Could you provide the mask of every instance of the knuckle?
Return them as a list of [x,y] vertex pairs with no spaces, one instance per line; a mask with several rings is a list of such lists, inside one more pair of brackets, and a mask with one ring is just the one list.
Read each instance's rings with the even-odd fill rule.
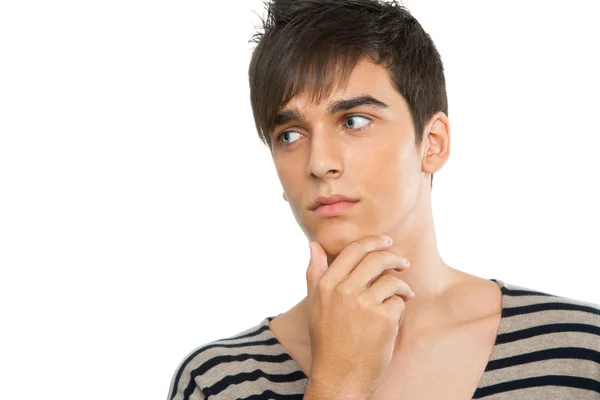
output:
[[381,317],[386,321],[390,323],[397,320],[397,311],[395,308],[391,307],[382,307],[380,311]]
[[397,302],[395,309],[396,315],[397,316],[402,313],[404,312],[406,304],[404,300],[400,296],[396,296],[400,299]]
[[403,298],[399,296],[395,296],[398,298],[397,305],[397,309],[402,310],[404,310],[406,305],[406,304]]
[[317,290],[321,293],[330,293],[334,288],[334,287],[333,283],[327,280],[322,278],[318,283],[317,286]]
[[389,311],[394,315],[396,315],[398,311],[403,311],[405,307],[405,303],[404,299],[400,296],[396,294],[394,294],[391,298],[389,302],[392,306]]
[[378,260],[380,260],[382,256],[381,252],[379,251],[375,251],[371,252],[368,252],[363,258],[361,262],[361,264],[365,263],[366,264],[371,264],[378,263]]
[[345,283],[341,283],[335,289],[337,293],[343,296],[349,296],[355,293],[355,289],[353,288],[349,285]]
[[305,273],[306,277],[306,280],[312,280],[312,270],[309,268],[308,268]]
[[366,309],[371,303],[366,297],[365,295],[360,295],[356,300],[357,306],[361,309]]

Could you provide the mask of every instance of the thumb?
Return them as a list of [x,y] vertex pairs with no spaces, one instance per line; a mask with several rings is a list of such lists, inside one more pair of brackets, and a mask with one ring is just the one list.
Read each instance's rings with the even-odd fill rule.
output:
[[306,272],[307,286],[307,295],[309,304],[312,304],[312,300],[318,283],[324,273],[328,269],[327,260],[327,254],[319,243],[315,241],[309,242],[310,254],[310,261]]

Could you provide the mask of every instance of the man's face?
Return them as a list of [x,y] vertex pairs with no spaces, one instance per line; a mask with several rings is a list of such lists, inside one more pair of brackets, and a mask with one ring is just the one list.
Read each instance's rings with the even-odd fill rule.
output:
[[[296,220],[309,240],[318,241],[330,256],[335,257],[349,242],[371,234],[390,233],[412,226],[423,211],[419,209],[419,200],[425,191],[428,196],[430,176],[423,173],[422,163],[424,151],[429,146],[426,136],[420,150],[415,144],[415,135],[408,106],[405,100],[393,87],[386,68],[366,59],[357,64],[344,91],[334,92],[319,104],[310,104],[303,94],[291,99],[280,111],[296,111],[302,119],[293,119],[276,126],[273,133],[273,160],[286,197]],[[343,194],[359,201],[340,215],[324,217],[309,208],[317,196],[329,196],[333,194]],[[385,105],[380,106],[364,104],[330,113],[329,107],[337,102],[360,96],[370,96]]]

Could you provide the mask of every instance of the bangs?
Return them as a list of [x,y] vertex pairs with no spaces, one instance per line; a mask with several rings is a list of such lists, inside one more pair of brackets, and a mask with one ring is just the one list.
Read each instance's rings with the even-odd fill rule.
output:
[[309,49],[296,48],[294,52],[283,55],[280,51],[278,61],[270,59],[253,84],[263,89],[260,91],[261,99],[255,99],[260,105],[257,109],[256,122],[257,128],[268,147],[272,148],[272,137],[277,113],[295,96],[305,96],[310,104],[319,104],[334,91],[345,90],[352,72],[359,61],[365,57],[369,57],[378,63],[373,54],[365,54],[361,49],[345,46],[323,46],[317,47],[314,41]]
[[352,54],[345,52],[334,54],[330,53],[324,56],[320,56],[316,53],[299,61],[295,68],[293,78],[289,79],[284,86],[285,89],[281,92],[280,107],[281,109],[294,97],[298,95],[307,96],[307,99],[310,104],[318,104],[325,98],[329,97],[333,91],[344,90],[347,86],[351,73],[361,58],[361,54]]

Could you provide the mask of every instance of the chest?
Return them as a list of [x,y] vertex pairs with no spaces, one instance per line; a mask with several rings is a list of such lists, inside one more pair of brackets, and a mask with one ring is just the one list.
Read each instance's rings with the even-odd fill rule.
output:
[[490,319],[469,328],[450,331],[440,332],[430,339],[401,344],[395,352],[389,367],[382,378],[382,381],[369,400],[399,400],[408,399],[412,400],[429,399],[460,400],[470,400],[481,380],[490,357],[495,342],[498,324],[496,320]]

